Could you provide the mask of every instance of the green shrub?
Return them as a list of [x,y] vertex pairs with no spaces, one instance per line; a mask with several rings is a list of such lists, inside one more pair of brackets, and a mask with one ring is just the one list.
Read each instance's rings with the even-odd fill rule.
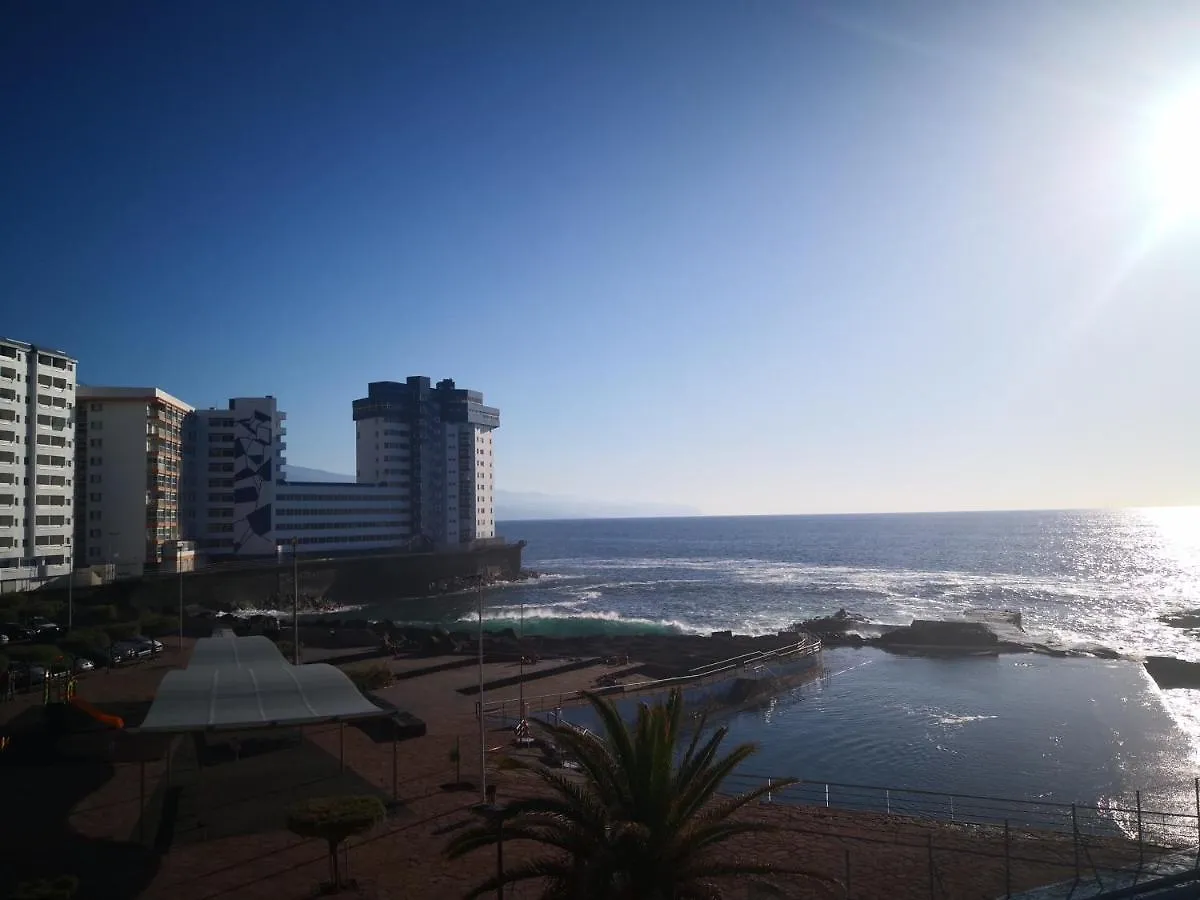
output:
[[51,879],[38,879],[21,883],[10,896],[12,900],[70,900],[75,897],[79,883],[77,877],[64,875]]
[[65,618],[66,608],[66,603],[57,601],[39,599],[31,597],[24,603],[23,614],[24,619],[36,617],[48,618],[52,621],[58,621]]
[[137,636],[140,632],[140,623],[136,622],[118,622],[102,626],[107,634],[111,642],[115,642],[127,640]]
[[347,670],[346,674],[355,685],[362,691],[374,690],[386,687],[392,683],[392,673],[386,665],[379,664],[367,667]]
[[27,645],[11,645],[6,648],[6,653],[12,660],[46,666],[50,666],[54,664],[63,662],[63,653],[57,646],[41,644],[31,644]]
[[286,827],[295,834],[301,837],[321,839],[327,841],[330,863],[331,884],[335,889],[341,887],[341,882],[337,846],[350,837],[365,833],[382,821],[386,816],[386,810],[379,797],[362,795],[311,799],[294,805],[287,810]]
[[154,612],[143,612],[139,618],[141,634],[154,637],[177,633],[179,623],[178,616],[171,616]]
[[82,611],[77,603],[76,608],[77,618],[82,612],[87,621],[103,624],[119,621],[122,617],[116,605],[103,604],[84,606]]
[[111,641],[107,632],[99,628],[75,629],[65,635],[58,643],[60,648],[73,656],[80,656],[95,659],[104,658]]

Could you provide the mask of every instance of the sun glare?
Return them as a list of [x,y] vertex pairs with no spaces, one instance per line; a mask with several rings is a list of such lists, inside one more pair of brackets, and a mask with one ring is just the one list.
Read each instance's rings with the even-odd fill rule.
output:
[[1157,198],[1163,212],[1171,219],[1200,218],[1200,86],[1194,86],[1165,103],[1155,116],[1150,139],[1150,174]]

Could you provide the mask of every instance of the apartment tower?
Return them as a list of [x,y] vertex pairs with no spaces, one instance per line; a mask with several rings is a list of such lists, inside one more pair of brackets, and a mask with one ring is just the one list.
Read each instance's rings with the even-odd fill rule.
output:
[[78,388],[79,406],[76,424],[76,544],[81,564],[113,566],[119,576],[137,576],[147,569],[158,570],[167,554],[172,557],[182,536],[182,510],[183,426],[192,407],[160,389],[149,387],[106,387],[83,385]]
[[399,490],[405,499],[400,510],[411,534],[439,546],[457,546],[495,537],[494,500],[493,433],[499,425],[499,410],[484,405],[482,393],[459,388],[448,378],[431,387],[430,378],[414,376],[403,382],[373,382],[368,385],[368,396],[352,402],[356,433],[356,477],[359,484],[383,485]]
[[77,361],[60,351],[37,347],[28,343],[0,338],[0,590],[12,589],[70,573],[73,560],[74,424],[76,400]]

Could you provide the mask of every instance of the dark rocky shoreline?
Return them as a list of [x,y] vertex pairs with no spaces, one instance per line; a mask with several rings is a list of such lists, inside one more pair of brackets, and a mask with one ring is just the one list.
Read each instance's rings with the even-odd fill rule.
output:
[[[1169,657],[1137,658],[1098,644],[1066,646],[1025,632],[1019,611],[971,610],[960,620],[915,620],[908,625],[876,623],[842,609],[831,615],[802,621],[774,635],[748,636],[725,631],[704,635],[651,633],[639,634],[564,636],[526,635],[520,639],[512,629],[484,629],[484,653],[491,661],[527,657],[564,659],[595,658],[635,664],[648,678],[677,677],[696,668],[749,653],[775,650],[801,640],[806,634],[820,639],[825,647],[872,647],[899,655],[972,656],[1021,653],[1114,660],[1125,659],[1141,663],[1160,688],[1200,688],[1200,664]],[[303,645],[333,649],[389,646],[400,653],[437,655],[476,653],[475,630],[419,627],[389,621],[375,622],[348,616],[301,623],[300,635]],[[266,633],[288,641],[291,630],[270,616],[239,617],[226,612],[205,621],[243,633]],[[469,589],[473,584],[445,584],[446,592]],[[519,578],[538,578],[539,572],[521,571]]]

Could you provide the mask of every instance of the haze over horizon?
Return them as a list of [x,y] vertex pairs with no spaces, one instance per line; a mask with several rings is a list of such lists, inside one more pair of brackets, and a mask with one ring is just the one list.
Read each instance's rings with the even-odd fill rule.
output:
[[350,402],[372,381],[451,377],[502,410],[495,455],[500,489],[694,507],[709,515],[1199,505],[1200,261],[1200,57],[1186,6],[1153,0],[1137,4],[767,3],[326,5],[303,0],[249,5],[14,3],[0,11],[0,75],[10,115],[0,157],[2,335],[61,348],[79,358],[84,383],[157,386],[201,408],[238,396],[274,394],[288,413],[289,460],[334,472],[355,468]]

